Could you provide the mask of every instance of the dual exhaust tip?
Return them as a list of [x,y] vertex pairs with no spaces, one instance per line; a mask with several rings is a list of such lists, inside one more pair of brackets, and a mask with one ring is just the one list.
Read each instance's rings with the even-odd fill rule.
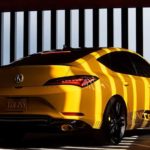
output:
[[74,129],[74,127],[70,124],[63,124],[60,126],[61,130],[61,131],[66,132],[75,130]]
[[59,127],[62,132],[69,132],[77,130],[86,129],[84,128],[89,129],[92,127],[86,125],[84,122],[78,121],[72,121],[70,122],[61,124]]

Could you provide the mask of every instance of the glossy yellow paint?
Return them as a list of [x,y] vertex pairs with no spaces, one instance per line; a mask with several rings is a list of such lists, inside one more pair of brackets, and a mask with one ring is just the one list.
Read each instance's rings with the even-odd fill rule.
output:
[[[145,126],[144,120],[137,115],[138,111],[150,110],[150,78],[141,77],[125,74],[118,73],[111,70],[102,64],[95,60],[106,54],[117,51],[127,51],[119,48],[104,48],[92,53],[69,64],[65,65],[35,66],[31,66],[5,67],[0,69],[0,114],[29,114],[48,115],[54,118],[82,120],[88,124],[93,128],[98,129],[101,127],[103,116],[106,106],[111,97],[115,95],[120,95],[124,99],[127,109],[128,124],[127,129],[132,129],[136,127],[141,127]],[[88,86],[83,88],[71,85],[59,85],[43,86],[49,79],[68,76],[72,76],[74,75],[92,75],[96,76],[100,79]],[[18,98],[22,98],[26,99],[27,105],[27,110],[22,112],[8,111],[7,108],[7,103],[8,99],[16,99]],[[25,81],[18,85],[17,86],[14,80],[15,76],[19,73],[24,74],[24,80]],[[83,113],[85,116],[75,116],[63,115],[63,112],[76,112]],[[142,122],[138,126],[137,122]],[[131,53],[135,53],[136,52],[128,51]]]

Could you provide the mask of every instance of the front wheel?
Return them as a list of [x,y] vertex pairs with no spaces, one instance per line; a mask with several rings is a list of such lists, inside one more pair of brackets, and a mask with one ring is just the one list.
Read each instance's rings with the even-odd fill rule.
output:
[[124,135],[126,129],[127,121],[126,108],[125,104],[122,100],[114,98],[108,103],[108,104],[104,114],[103,122],[102,127],[102,129],[104,133],[104,135],[107,141],[112,144],[118,144],[120,142]]

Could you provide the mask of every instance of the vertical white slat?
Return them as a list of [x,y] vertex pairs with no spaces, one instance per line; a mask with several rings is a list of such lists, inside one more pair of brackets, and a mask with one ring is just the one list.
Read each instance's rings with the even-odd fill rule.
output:
[[5,65],[9,63],[10,61],[10,14],[8,11],[7,13],[3,13],[2,16],[2,65]]
[[63,10],[59,10],[57,11],[56,24],[56,29],[57,33],[55,34],[57,34],[56,39],[56,48],[58,49],[62,49],[65,43],[65,11]]
[[91,9],[86,9],[85,12],[85,47],[93,47],[93,10]]
[[79,46],[79,10],[71,10],[71,47],[76,48],[80,47]]
[[114,47],[121,47],[121,9],[119,8],[115,8],[114,11]]
[[99,33],[100,36],[99,41],[100,45],[99,43],[100,47],[107,47],[107,9],[100,9],[100,16],[99,14],[100,19],[99,17],[100,23],[99,24],[100,28]]
[[17,18],[16,21],[16,38],[15,36],[16,40],[15,39],[16,42],[16,48],[15,59],[19,59],[23,57],[23,22],[24,24],[23,19],[23,12],[17,12],[16,17]]
[[129,43],[129,49],[136,51],[136,9],[134,8],[129,8],[128,10],[129,16],[128,20],[129,18],[129,39],[128,37]]
[[143,55],[144,53],[144,58],[148,59],[146,60],[150,62],[150,18],[149,20],[150,16],[150,8],[143,8],[143,30],[144,28],[143,32],[143,36],[144,40],[143,39],[144,44],[143,42],[144,46],[143,44],[144,48],[144,50],[142,51],[144,51]]
[[29,14],[29,54],[32,54],[37,52],[37,12],[35,11],[31,11]]
[[50,40],[51,42],[51,35],[50,37],[51,33],[50,27],[51,21],[51,12],[49,11],[43,11],[43,43],[42,41],[43,45],[43,50],[50,50],[51,45]]

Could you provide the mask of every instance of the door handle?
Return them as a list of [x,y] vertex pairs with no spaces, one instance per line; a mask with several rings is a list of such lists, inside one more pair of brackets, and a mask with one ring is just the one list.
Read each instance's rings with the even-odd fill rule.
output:
[[124,82],[124,86],[129,86],[129,83],[128,82]]

